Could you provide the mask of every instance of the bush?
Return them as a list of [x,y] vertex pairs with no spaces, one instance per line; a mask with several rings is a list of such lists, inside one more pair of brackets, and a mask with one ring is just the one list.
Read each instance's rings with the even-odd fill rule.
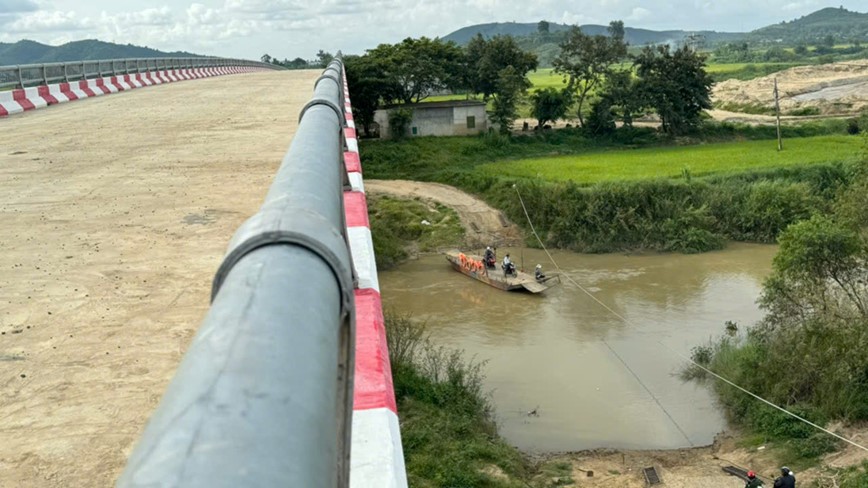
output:
[[[387,313],[385,319],[393,383],[401,422],[402,444],[408,478],[410,486],[431,487],[526,487],[524,480],[529,476],[529,463],[518,450],[504,442],[498,435],[488,397],[483,390],[483,364],[465,359],[461,352],[433,345],[422,324],[413,323],[408,317]],[[495,478],[488,474],[486,467],[497,466],[504,476]]]
[[369,211],[373,243],[378,269],[387,269],[399,263],[409,256],[408,248],[424,252],[437,251],[446,247],[458,246],[464,238],[464,230],[455,211],[440,204],[432,203],[428,204],[418,200],[400,199],[387,196],[370,195],[368,199]]
[[395,108],[388,111],[388,117],[390,134],[393,139],[401,139],[407,136],[409,131],[409,127],[413,117],[413,110],[409,108]]
[[[868,357],[861,346],[868,343],[868,243],[864,232],[868,211],[864,203],[868,174],[855,171],[854,180],[845,191],[838,191],[831,215],[816,215],[789,225],[779,238],[780,247],[773,263],[773,272],[765,282],[760,304],[768,312],[762,321],[741,338],[724,336],[707,347],[696,348],[694,358],[720,375],[803,418],[820,425],[836,420],[855,422],[868,420]],[[721,382],[714,381],[715,391],[733,420],[783,445],[793,459],[808,463],[839,447],[836,439]],[[749,226],[763,232],[793,218],[802,218],[814,198],[804,184],[797,184],[788,190],[765,184],[742,192],[756,194],[747,199],[747,210],[760,217],[762,224]],[[682,372],[685,379],[704,379],[693,365]]]
[[820,115],[820,109],[817,107],[807,106],[809,107],[802,107],[789,111],[787,115],[796,116],[809,116]]
[[847,125],[846,130],[848,134],[852,135],[856,135],[868,130],[868,111],[866,111],[857,117],[855,117],[847,120]]

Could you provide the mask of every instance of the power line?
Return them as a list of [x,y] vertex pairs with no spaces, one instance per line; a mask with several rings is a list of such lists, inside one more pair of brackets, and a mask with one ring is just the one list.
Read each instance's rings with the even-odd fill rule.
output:
[[[660,401],[638,375],[604,338],[602,341],[610,351],[632,375],[636,380],[645,390],[685,439],[692,448],[695,445],[683,429],[669,412],[665,408]],[[519,197],[520,202],[532,231],[532,232],[559,273],[576,286],[587,294],[605,308],[629,324],[626,320],[610,308],[587,291],[561,269],[543,244],[535,230],[517,186],[513,185]]]
[[[661,341],[656,342],[685,360],[731,386],[790,416],[851,445],[868,452],[868,447],[859,444],[854,441],[826,429],[784,408],[779,406],[740,386],[726,378],[714,372],[669,346]],[[633,325],[630,321],[599,299],[562,270],[547,249],[535,229],[517,186],[513,185],[518,195],[521,205],[534,236],[556,269],[571,283],[602,307],[628,325]],[[605,341],[603,341],[610,350],[634,376],[683,435],[690,441],[682,429],[660,403],[654,395],[622,358]]]

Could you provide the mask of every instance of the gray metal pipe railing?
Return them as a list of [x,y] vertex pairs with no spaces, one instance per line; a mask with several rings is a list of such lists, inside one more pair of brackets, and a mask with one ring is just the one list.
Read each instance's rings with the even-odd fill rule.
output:
[[281,66],[243,59],[207,57],[196,57],[194,58],[138,58],[66,62],[22,65],[0,66],[0,90],[7,89],[23,88],[54,83],[74,81],[106,76],[113,76],[169,69],[187,69],[229,66],[249,66],[273,69],[286,69]]
[[214,280],[211,307],[117,482],[117,487],[348,487],[353,376],[354,318],[352,266],[345,232],[342,191],[343,117],[339,99],[343,91],[342,79],[328,79],[316,84],[314,97],[302,112],[298,130],[259,212],[238,228]]

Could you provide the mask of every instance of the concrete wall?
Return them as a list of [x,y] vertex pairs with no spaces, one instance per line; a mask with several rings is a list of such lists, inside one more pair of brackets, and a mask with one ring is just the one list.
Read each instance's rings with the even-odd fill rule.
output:
[[[413,108],[413,117],[409,127],[409,136],[433,136],[474,135],[488,130],[488,123],[484,105],[471,105],[469,106],[441,107],[421,108],[417,107]],[[391,138],[387,110],[377,110],[374,119],[380,128],[380,138]],[[468,127],[468,117],[473,117],[475,126],[471,128]]]

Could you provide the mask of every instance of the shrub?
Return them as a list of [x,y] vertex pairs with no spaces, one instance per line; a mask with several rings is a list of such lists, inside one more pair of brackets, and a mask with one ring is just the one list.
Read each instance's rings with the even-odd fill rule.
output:
[[401,139],[407,136],[409,131],[409,127],[413,117],[413,110],[409,108],[393,108],[388,111],[388,117],[390,134],[393,139]]
[[[483,363],[466,359],[461,352],[434,345],[427,335],[424,324],[415,323],[407,317],[386,312],[385,320],[392,376],[401,424],[402,443],[408,479],[411,486],[432,487],[444,487],[470,486],[515,488],[526,486],[525,480],[529,475],[529,463],[518,450],[504,442],[498,435],[488,397],[483,388]],[[505,475],[494,479],[485,468],[493,464]]]

